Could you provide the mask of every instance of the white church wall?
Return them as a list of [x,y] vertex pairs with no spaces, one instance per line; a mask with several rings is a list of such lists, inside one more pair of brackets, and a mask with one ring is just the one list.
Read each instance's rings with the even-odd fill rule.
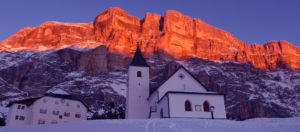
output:
[[[128,75],[128,86],[126,104],[126,118],[148,118],[150,109],[148,102],[149,92],[149,67],[129,66]],[[142,75],[141,77],[137,77],[137,72],[140,71]]]
[[157,115],[160,119],[161,117],[161,109],[163,112],[163,117],[161,118],[169,118],[169,105],[168,100],[169,102],[168,97],[169,96],[164,96],[166,97],[162,98],[158,104],[158,109],[156,117]]
[[150,117],[151,118],[158,118],[160,117],[159,113],[158,104],[157,105],[158,99],[158,95],[157,91],[154,91],[149,98],[149,105],[151,110],[152,108],[151,112],[152,110]]
[[[226,114],[225,110],[224,97],[223,95],[213,95],[193,94],[173,93],[169,93],[169,100],[170,114],[170,118],[174,117],[175,118],[211,118],[211,112],[204,112],[204,110],[203,105],[204,101],[208,101],[210,105],[211,107],[211,105],[215,107],[214,112],[214,118],[222,119],[226,119]],[[192,111],[185,111],[185,101],[188,100],[191,102],[192,107]],[[200,105],[200,111],[196,111],[195,108],[196,105]]]
[[[52,124],[73,121],[86,120],[87,118],[87,108],[79,101],[64,99],[53,97],[46,96],[40,99],[39,99],[32,104],[32,112],[30,124],[39,124],[39,120],[44,120],[46,125],[47,124]],[[42,109],[46,110],[46,112],[41,114],[40,110]],[[76,118],[74,114],[80,114],[80,118]],[[53,114],[53,111],[59,111],[58,115]],[[64,113],[66,112],[71,114],[69,116],[65,116]],[[61,116],[62,118],[59,117]]]
[[[186,90],[198,90],[200,92],[206,92],[207,90],[196,80],[191,76],[182,68],[181,68],[171,77],[162,85],[160,87],[158,90],[159,94],[159,99],[164,96],[165,93],[169,91]],[[181,73],[184,77],[181,79],[179,76]]]
[[14,104],[10,107],[6,121],[6,125],[8,126],[19,125],[23,125],[28,124],[30,120],[30,116],[28,115],[29,111],[29,109],[26,105],[22,104]]

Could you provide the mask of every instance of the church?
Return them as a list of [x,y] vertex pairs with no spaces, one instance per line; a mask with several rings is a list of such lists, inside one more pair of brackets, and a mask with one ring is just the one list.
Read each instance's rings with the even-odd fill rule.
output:
[[149,73],[150,67],[146,62],[138,46],[136,50],[135,54],[129,66],[128,73],[126,109],[126,119],[134,119],[141,118],[139,119],[152,118],[190,118],[213,119],[226,119],[225,102],[224,104],[225,96],[226,95],[208,91],[206,87],[191,73],[187,69],[182,66],[180,67],[170,76],[161,84],[156,89],[156,90],[150,93],[150,82]]

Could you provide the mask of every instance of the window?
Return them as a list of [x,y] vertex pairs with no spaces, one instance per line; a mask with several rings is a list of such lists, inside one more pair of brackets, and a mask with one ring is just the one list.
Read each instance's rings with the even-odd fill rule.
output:
[[19,120],[25,120],[25,117],[24,116],[20,116]]
[[183,79],[185,78],[184,74],[180,73],[178,77],[182,80]]
[[56,124],[59,123],[55,120],[52,120],[51,123],[52,124]]
[[203,104],[204,110],[205,112],[209,112],[210,110],[209,111],[210,106],[208,102],[206,100]]
[[137,77],[142,77],[142,75],[141,71],[138,71],[137,73]]
[[191,102],[188,100],[186,100],[185,105],[185,111],[192,111]]
[[76,119],[77,118],[81,118],[81,114],[75,114]]
[[163,109],[161,109],[160,114],[160,118],[163,118]]
[[59,115],[59,119],[62,119],[64,117],[61,115]]
[[25,120],[25,117],[23,116],[16,115],[15,120]]
[[47,112],[47,110],[45,109],[40,109],[40,113],[46,114]]
[[64,116],[69,117],[70,117],[70,112],[64,112]]
[[45,124],[45,120],[41,119],[39,121],[38,119],[38,124]]
[[53,110],[52,114],[55,115],[59,115],[59,111],[57,110]]
[[23,105],[19,105],[18,104],[17,109],[21,109],[24,110],[25,108],[25,106]]

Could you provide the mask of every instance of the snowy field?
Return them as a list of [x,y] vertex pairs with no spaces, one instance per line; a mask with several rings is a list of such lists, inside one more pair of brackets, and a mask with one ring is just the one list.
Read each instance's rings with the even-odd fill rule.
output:
[[0,127],[0,132],[300,132],[300,118],[281,118],[283,119],[275,118],[258,118],[244,121],[220,120],[191,119],[166,119],[136,120],[100,120],[84,121],[69,123],[53,125],[49,124],[50,125],[21,126]]

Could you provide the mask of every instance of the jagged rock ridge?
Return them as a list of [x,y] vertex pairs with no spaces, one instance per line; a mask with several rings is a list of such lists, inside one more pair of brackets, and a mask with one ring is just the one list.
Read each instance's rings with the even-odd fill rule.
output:
[[0,43],[0,50],[21,50],[25,49],[36,50],[42,50],[62,48],[70,46],[87,47],[96,47],[100,45],[105,45],[110,52],[114,52],[126,55],[132,55],[136,47],[136,43],[139,42],[141,48],[144,53],[150,56],[155,54],[172,56],[178,59],[185,59],[191,56],[217,61],[228,61],[250,63],[258,68],[266,70],[274,70],[279,67],[283,67],[292,69],[298,71],[300,70],[300,48],[295,46],[288,42],[284,41],[273,41],[269,42],[264,45],[260,45],[256,44],[250,45],[239,40],[229,33],[214,27],[197,18],[188,17],[177,11],[169,10],[162,16],[157,14],[147,13],[142,20],[129,14],[121,8],[110,8],[97,16],[93,22],[89,23],[71,23],[47,22],[35,28],[31,27],[25,28],[21,30],[14,35]]

